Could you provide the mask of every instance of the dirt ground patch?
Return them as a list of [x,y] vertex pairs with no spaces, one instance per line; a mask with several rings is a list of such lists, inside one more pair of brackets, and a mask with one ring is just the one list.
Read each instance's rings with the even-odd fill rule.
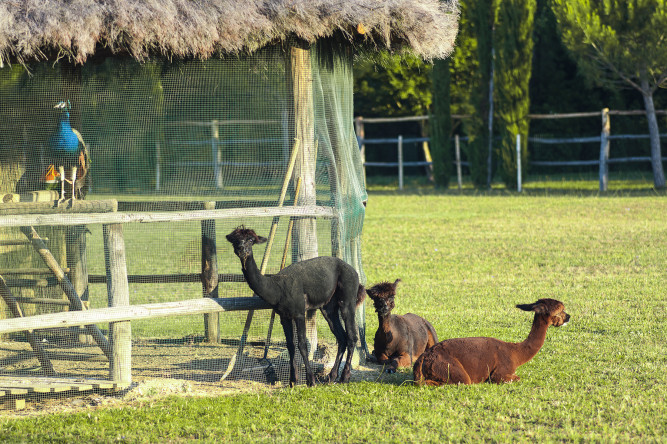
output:
[[[19,410],[0,410],[0,416],[21,416],[62,412],[72,412],[107,407],[119,407],[137,405],[147,400],[160,398],[172,395],[189,396],[220,396],[262,392],[282,389],[288,387],[288,359],[285,343],[274,344],[265,352],[263,344],[250,341],[241,358],[237,358],[235,364],[230,365],[238,349],[238,340],[220,344],[206,344],[199,338],[192,337],[179,340],[164,340],[158,339],[133,341],[132,354],[132,384],[128,389],[114,393],[102,391],[27,396],[25,409]],[[93,345],[47,339],[43,344],[48,356],[52,361],[58,378],[79,378],[108,380],[109,376],[109,363],[98,347]],[[22,377],[26,378],[43,376],[37,360],[26,341],[2,341],[0,345],[0,376]],[[400,372],[392,375],[383,372],[383,367],[367,363],[354,365],[351,381],[380,381],[397,384],[411,380],[411,373]],[[335,352],[332,344],[320,343],[313,357],[313,367],[319,377],[325,376],[331,368]],[[299,361],[301,371],[299,377],[300,383],[304,381],[303,367]],[[233,369],[226,378],[222,379],[229,369]]]

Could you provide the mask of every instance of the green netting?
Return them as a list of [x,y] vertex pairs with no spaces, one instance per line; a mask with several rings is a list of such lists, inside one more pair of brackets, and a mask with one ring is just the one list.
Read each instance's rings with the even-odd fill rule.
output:
[[[29,192],[61,186],[46,183],[43,176],[54,162],[50,143],[59,121],[58,102],[69,101],[71,126],[80,132],[91,157],[84,190],[86,203],[114,199],[121,213],[154,212],[185,215],[205,209],[204,201],[234,216],[215,220],[218,271],[221,276],[217,297],[228,298],[253,295],[244,282],[236,282],[242,268],[224,236],[241,224],[267,237],[274,219],[268,211],[264,217],[245,217],[244,209],[277,206],[283,184],[288,183],[284,206],[295,206],[297,178],[303,178],[296,205],[332,208],[336,218],[297,218],[288,241],[289,217],[279,218],[266,273],[278,272],[284,254],[288,263],[316,255],[335,255],[353,265],[365,282],[361,266],[360,241],[366,195],[357,141],[353,130],[352,55],[331,42],[322,42],[304,51],[289,45],[266,48],[251,55],[205,60],[177,60],[155,59],[141,63],[124,56],[97,56],[83,65],[72,65],[63,60],[0,68],[0,190],[6,203],[0,205],[0,220],[8,221],[15,214],[53,211],[22,204],[45,196]],[[171,377],[197,381],[218,381],[235,353],[248,315],[244,310],[220,314],[220,343],[207,344],[202,314],[132,321],[133,355],[132,378]],[[202,298],[202,224],[201,220],[123,224],[131,305]],[[67,300],[56,280],[19,228],[0,225],[0,272],[25,316],[68,310]],[[42,225],[34,227],[62,268],[69,268],[68,275],[84,301],[93,309],[108,305],[102,224],[89,219],[84,229]],[[110,364],[81,327],[36,331],[58,375],[108,378]],[[22,333],[0,334],[0,376],[41,375],[43,370]],[[270,310],[256,311],[248,335],[247,359],[238,378],[266,380],[260,360],[269,330]],[[281,327],[277,321],[267,355],[283,381],[287,379],[286,351]],[[315,360],[326,365],[334,339],[325,322],[317,322],[319,340]],[[294,147],[300,150],[292,176],[285,177]],[[0,301],[0,319],[13,317],[5,301]],[[264,256],[265,244],[254,248],[257,262]],[[105,334],[109,324],[98,325]]]

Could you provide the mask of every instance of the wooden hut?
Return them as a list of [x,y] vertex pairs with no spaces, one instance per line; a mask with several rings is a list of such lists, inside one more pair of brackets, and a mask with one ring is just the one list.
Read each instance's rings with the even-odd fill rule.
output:
[[[156,1],[132,0],[24,1],[0,2],[0,195],[4,196],[0,209],[0,337],[12,339],[8,334],[26,334],[43,371],[59,373],[40,344],[46,327],[81,327],[79,339],[92,338],[115,381],[129,381],[132,371],[129,356],[131,320],[135,344],[153,338],[218,344],[233,337],[234,355],[219,366],[224,375],[249,339],[262,338],[258,360],[267,359],[273,318],[252,321],[252,309],[266,308],[249,293],[222,235],[242,223],[273,239],[264,252],[267,273],[276,272],[283,264],[319,255],[335,255],[354,265],[363,278],[360,242],[366,196],[357,141],[353,130],[352,65],[356,54],[383,50],[409,51],[426,59],[443,58],[451,53],[457,31],[458,11],[457,1],[419,0],[253,0],[241,2],[172,0]],[[52,139],[61,121],[53,107],[62,101],[67,104],[71,126],[79,131],[90,155],[86,199],[53,206],[59,191],[46,191]],[[110,343],[99,323],[109,323],[113,339]],[[35,363],[10,369],[30,373]],[[153,316],[183,315],[158,323]],[[314,321],[311,339],[318,333]]]

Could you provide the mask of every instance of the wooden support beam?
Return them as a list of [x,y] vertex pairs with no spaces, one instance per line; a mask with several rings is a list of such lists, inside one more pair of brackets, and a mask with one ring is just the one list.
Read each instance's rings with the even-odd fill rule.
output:
[[[119,224],[103,226],[104,251],[107,276],[108,305],[113,308],[118,307],[125,310],[130,304],[124,241],[123,234],[123,226]],[[126,382],[131,383],[131,323],[127,321],[110,322],[109,333],[112,351],[112,356],[110,368],[110,379],[115,382]]]
[[[301,48],[295,45],[290,48],[289,61],[289,75],[293,100],[294,124],[294,139],[302,145],[295,166],[292,180],[295,185],[298,179],[303,180],[298,199],[300,203],[307,206],[315,205],[316,199],[316,165],[318,145],[315,134],[315,114],[313,88],[312,60],[310,47]],[[316,217],[295,219],[292,246],[292,262],[298,262],[318,256],[318,247]],[[306,315],[309,347],[309,359],[312,359],[317,343],[316,310],[309,310]]]
[[[215,220],[203,220],[201,223],[201,236],[202,266],[201,279],[204,297],[218,297],[218,269],[217,262],[216,225]],[[218,343],[220,339],[219,313],[204,313],[205,335],[206,341],[210,343]],[[204,209],[210,210],[215,209],[216,201],[204,203]]]
[[[36,337],[32,330],[25,330],[25,336],[35,353],[44,373],[48,376],[55,376],[55,371],[51,362],[48,358],[39,341]],[[23,314],[17,301],[12,294],[9,288],[6,284],[4,278],[0,275],[0,295],[3,299],[8,307],[14,318],[22,318]]]
[[[52,271],[47,268],[13,268],[11,269],[0,269],[0,275],[5,275],[3,276],[12,275],[51,275]],[[65,268],[62,270],[66,273],[70,272],[70,268]],[[29,240],[28,242],[24,242],[24,244],[29,244]]]
[[[21,231],[26,235],[31,242],[33,246],[47,266],[53,272],[69,301],[72,310],[82,310],[83,306],[82,302],[71,283],[56,260],[46,246],[32,226],[27,227],[21,227]],[[90,324],[85,327],[109,359],[111,359],[111,349],[107,340],[96,325]]]
[[[188,273],[186,274],[145,275],[128,275],[128,282],[134,284],[172,283],[194,283],[201,282],[201,273]],[[218,282],[245,282],[245,279],[242,274],[218,274]],[[107,275],[89,275],[89,283],[94,284],[105,284],[107,281]]]
[[312,206],[300,206],[298,207],[263,207],[228,209],[206,210],[179,212],[149,212],[127,213],[113,212],[109,213],[67,214],[52,214],[30,215],[26,214],[10,215],[0,215],[0,227],[45,226],[69,226],[89,224],[142,223],[188,221],[198,221],[210,219],[230,219],[266,217],[286,217],[333,218],[338,216],[332,207]]
[[81,200],[73,200],[62,206],[56,206],[55,201],[43,202],[22,202],[0,203],[0,215],[23,215],[46,214],[94,213],[104,213],[117,211],[117,201],[113,200],[87,201]]
[[272,309],[269,305],[259,297],[236,297],[232,298],[201,298],[179,301],[115,307],[91,309],[84,311],[74,311],[31,316],[18,319],[14,318],[0,320],[0,334],[31,330],[86,325],[99,323],[127,321],[169,316],[190,315],[198,315],[210,312],[222,312]]

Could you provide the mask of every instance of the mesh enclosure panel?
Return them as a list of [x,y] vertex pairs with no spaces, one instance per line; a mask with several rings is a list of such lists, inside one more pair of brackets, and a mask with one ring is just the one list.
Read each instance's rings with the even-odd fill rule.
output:
[[[241,273],[241,263],[224,237],[240,224],[266,237],[276,228],[271,242],[254,247],[257,263],[266,256],[266,274],[278,273],[282,265],[316,256],[336,256],[351,264],[365,281],[361,265],[360,242],[366,196],[357,141],[353,130],[352,54],[337,47],[335,41],[324,41],[305,49],[292,45],[270,47],[249,55],[205,60],[153,60],[142,63],[122,56],[96,57],[83,65],[71,65],[63,61],[0,68],[0,189],[5,201],[0,206],[0,220],[10,221],[12,217],[67,212],[82,217],[99,214],[97,203],[109,211],[150,219],[158,213],[164,222],[122,224],[122,231],[131,305],[186,301],[202,297],[202,270],[206,266],[206,239],[213,239],[215,264],[220,281],[214,292],[204,289],[204,295],[226,298],[253,296]],[[157,317],[132,321],[132,379],[176,378],[194,381],[217,381],[233,366],[232,379],[268,381],[288,379],[285,338],[278,319],[271,329],[271,310],[256,311],[245,333],[247,309],[211,315],[206,325],[202,314]],[[17,316],[12,297],[23,317],[74,310],[57,277],[21,229],[0,224],[0,273],[6,285],[0,305],[0,377],[44,376],[44,364],[24,332],[2,333],[2,321]],[[92,217],[77,225],[36,223],[35,230],[88,309],[103,308],[110,304],[106,283],[110,278],[103,225]],[[109,379],[109,360],[84,327],[38,329],[32,333],[57,376]],[[318,348],[310,352],[317,367],[327,368],[335,349],[335,338],[321,319],[315,325]],[[61,130],[67,113],[71,127],[82,135],[75,154],[59,155],[54,141]],[[329,208],[334,217],[273,217],[271,207]],[[55,205],[54,197],[70,198],[73,193],[88,206],[80,212],[68,201]],[[66,181],[63,197],[58,166],[71,181],[73,167],[78,167],[74,186]],[[204,211],[225,215],[204,220],[196,215]],[[219,325],[219,341],[210,342],[214,323]],[[99,322],[96,327],[108,337],[109,323]],[[248,345],[239,353],[240,339],[246,332]],[[88,160],[79,155],[85,143]]]

